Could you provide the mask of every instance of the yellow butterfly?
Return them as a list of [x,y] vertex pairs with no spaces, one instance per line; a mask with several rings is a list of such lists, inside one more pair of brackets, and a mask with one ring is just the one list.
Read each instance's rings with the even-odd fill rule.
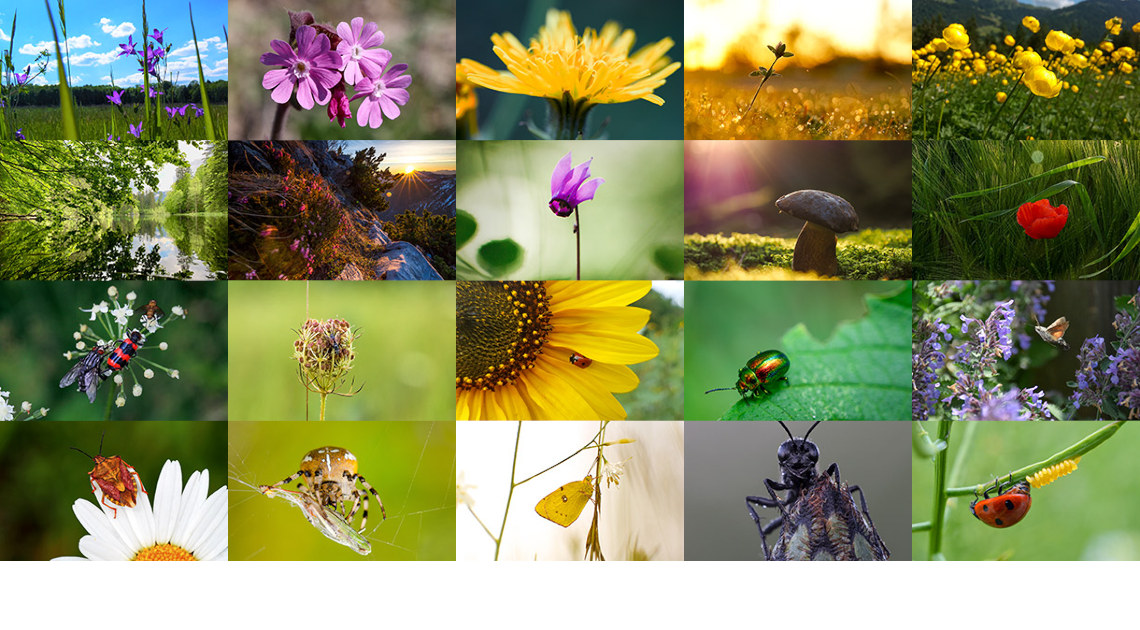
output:
[[593,477],[588,475],[584,480],[571,482],[562,486],[538,502],[534,509],[539,515],[563,527],[568,527],[578,519],[593,494],[594,488]]

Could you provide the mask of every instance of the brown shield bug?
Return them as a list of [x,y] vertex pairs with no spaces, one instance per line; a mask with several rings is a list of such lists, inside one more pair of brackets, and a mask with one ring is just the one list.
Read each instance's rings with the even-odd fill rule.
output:
[[117,518],[117,510],[112,504],[122,507],[135,507],[138,490],[147,493],[136,470],[118,456],[105,457],[101,455],[103,440],[101,437],[99,455],[92,456],[75,447],[70,447],[95,461],[95,466],[89,473],[93,492],[102,493],[101,503],[113,511],[113,518]]

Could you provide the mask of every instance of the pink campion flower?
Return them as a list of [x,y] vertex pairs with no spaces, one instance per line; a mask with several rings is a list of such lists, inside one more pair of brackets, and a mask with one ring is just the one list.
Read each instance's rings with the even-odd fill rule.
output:
[[571,152],[568,152],[557,164],[552,174],[551,187],[551,199],[548,206],[558,217],[567,217],[575,211],[580,203],[593,199],[597,187],[606,180],[597,178],[587,182],[590,176],[590,165],[592,158],[572,169],[572,161]]
[[374,79],[366,77],[355,85],[356,93],[350,100],[365,99],[357,113],[358,126],[369,126],[374,129],[380,127],[385,116],[392,120],[399,116],[400,111],[397,105],[406,105],[410,97],[407,89],[413,78],[407,75],[399,76],[408,68],[407,64],[396,64],[389,67],[383,76]]
[[342,69],[345,83],[352,85],[365,78],[376,78],[381,75],[392,56],[390,52],[379,47],[384,41],[385,37],[374,22],[364,23],[363,17],[352,18],[350,30],[349,24],[342,22],[337,26],[337,33],[342,39],[336,48],[342,59]]
[[353,118],[349,106],[349,100],[346,96],[342,84],[338,84],[333,90],[331,99],[328,106],[328,114],[330,122],[335,119],[344,129],[346,118]]
[[327,35],[317,33],[313,27],[305,25],[296,30],[297,47],[295,51],[285,41],[273,40],[270,47],[276,52],[263,54],[259,60],[265,65],[280,65],[284,68],[267,71],[263,78],[263,88],[272,90],[271,99],[278,103],[288,103],[296,87],[298,103],[305,109],[311,109],[316,104],[325,105],[331,98],[330,89],[341,81],[339,70],[342,64],[340,55],[333,51]]

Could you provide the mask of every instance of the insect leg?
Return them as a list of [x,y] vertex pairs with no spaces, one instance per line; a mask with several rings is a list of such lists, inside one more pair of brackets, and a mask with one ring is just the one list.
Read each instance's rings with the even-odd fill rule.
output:
[[[363,476],[357,474],[357,478],[362,486],[370,493],[374,496],[379,504],[382,520],[386,520],[386,513],[381,499],[373,487],[367,482]],[[365,507],[368,506],[366,502]]]
[[299,471],[279,482],[269,487],[276,488],[280,488],[285,486],[303,475],[304,472],[300,470]]

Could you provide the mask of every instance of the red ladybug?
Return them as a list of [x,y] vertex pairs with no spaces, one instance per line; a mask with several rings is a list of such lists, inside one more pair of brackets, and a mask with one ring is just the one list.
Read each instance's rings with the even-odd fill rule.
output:
[[[970,505],[971,510],[975,517],[988,525],[997,528],[1005,528],[1016,524],[1024,518],[1031,506],[1030,485],[1023,480],[1013,484],[1011,476],[1008,483],[995,480],[995,484],[984,491],[982,499],[973,501]],[[996,492],[999,496],[989,497],[990,492]]]

